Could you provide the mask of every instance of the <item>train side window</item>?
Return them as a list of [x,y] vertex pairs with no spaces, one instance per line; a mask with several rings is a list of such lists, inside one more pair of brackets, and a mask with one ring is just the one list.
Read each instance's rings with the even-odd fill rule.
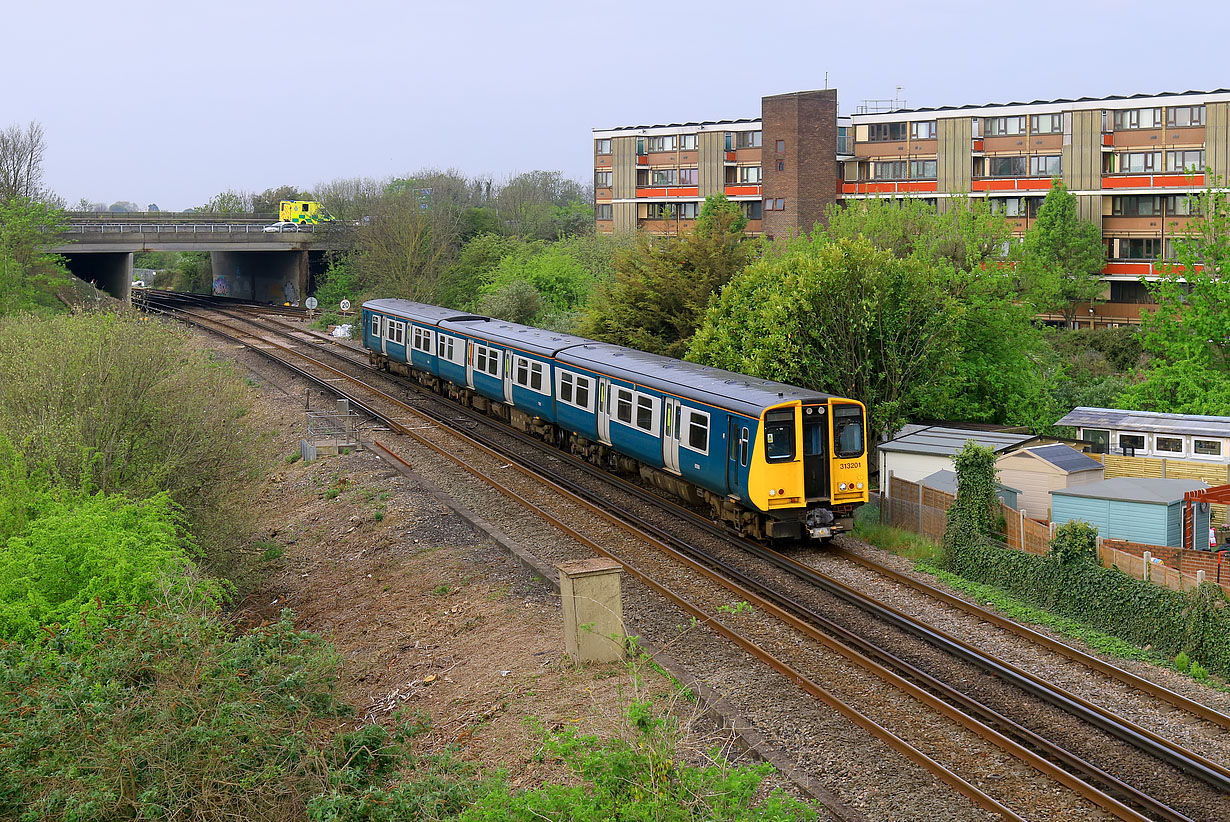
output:
[[857,457],[863,455],[864,445],[864,432],[862,410],[859,406],[850,404],[834,406],[834,435],[836,455],[840,457]]
[[739,448],[740,466],[748,466],[749,448],[749,441],[750,435],[748,427],[742,427],[739,440]]
[[381,335],[381,316],[379,315],[373,314],[371,318],[371,334],[375,337],[379,338]]
[[570,404],[574,404],[574,376],[570,372],[560,371],[558,395],[561,401]]
[[591,388],[592,382],[590,378],[577,375],[576,379],[575,405],[587,411],[591,411],[590,402]]
[[658,400],[654,397],[638,393],[636,397],[636,420],[635,424],[637,428],[656,435],[658,411]]
[[709,426],[710,418],[708,413],[690,408],[686,410],[688,422],[686,442],[680,442],[685,446],[704,455],[708,455],[709,433]]
[[632,424],[633,416],[633,393],[629,390],[621,388],[616,388],[616,418],[620,421],[627,424]]
[[515,382],[520,385],[529,387],[529,362],[526,358],[518,357],[515,360]]
[[530,364],[530,376],[529,387],[535,391],[542,392],[543,384],[543,364],[535,362]]
[[795,447],[794,410],[787,409],[767,412],[765,416],[765,452],[766,460],[770,462],[788,461],[794,459]]

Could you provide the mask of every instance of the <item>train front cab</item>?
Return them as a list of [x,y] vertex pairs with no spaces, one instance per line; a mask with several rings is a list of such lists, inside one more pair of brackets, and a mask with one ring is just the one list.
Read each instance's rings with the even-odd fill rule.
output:
[[824,539],[852,528],[854,508],[868,500],[868,462],[865,438],[865,409],[858,401],[834,398],[826,402],[791,402],[765,409],[761,419],[762,436],[756,438],[747,478],[747,501],[770,516],[766,535],[775,538],[811,537]]

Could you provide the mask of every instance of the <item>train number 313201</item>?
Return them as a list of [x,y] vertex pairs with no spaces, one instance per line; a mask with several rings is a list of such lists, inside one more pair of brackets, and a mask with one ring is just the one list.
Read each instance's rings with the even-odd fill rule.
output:
[[849,462],[847,463],[840,463],[839,466],[840,469],[857,469],[861,467],[861,462]]

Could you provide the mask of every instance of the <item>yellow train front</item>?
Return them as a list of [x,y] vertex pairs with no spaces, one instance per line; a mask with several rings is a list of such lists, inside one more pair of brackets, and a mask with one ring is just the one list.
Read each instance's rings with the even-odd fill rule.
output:
[[[759,418],[759,430],[750,453],[742,502],[745,510],[737,524],[743,532],[763,538],[816,538],[825,540],[852,528],[854,510],[869,499],[865,409],[859,401],[819,395],[766,407]],[[733,509],[723,512],[727,520],[739,515]],[[751,517],[749,508],[761,513],[761,518]]]

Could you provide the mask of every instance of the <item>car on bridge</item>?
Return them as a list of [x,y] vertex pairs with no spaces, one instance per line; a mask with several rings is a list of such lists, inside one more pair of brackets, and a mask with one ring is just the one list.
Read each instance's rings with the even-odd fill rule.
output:
[[299,225],[293,222],[287,221],[280,221],[264,227],[263,231],[267,233],[290,232],[296,232],[301,230]]

